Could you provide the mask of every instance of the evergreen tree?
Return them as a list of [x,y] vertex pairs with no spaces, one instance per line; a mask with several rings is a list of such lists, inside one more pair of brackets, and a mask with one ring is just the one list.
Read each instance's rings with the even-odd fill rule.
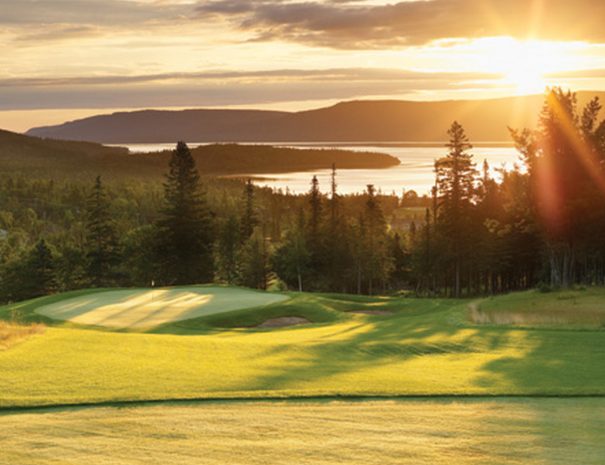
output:
[[43,238],[35,246],[31,252],[27,265],[27,271],[26,278],[29,284],[28,294],[27,298],[42,296],[47,295],[57,290],[56,275],[56,266],[55,259],[51,251]]
[[311,188],[308,194],[309,213],[307,222],[305,242],[310,256],[310,261],[309,265],[310,271],[314,278],[311,286],[316,289],[324,288],[325,284],[324,274],[326,257],[322,233],[323,214],[324,212],[322,195],[319,189],[319,183],[316,176],[313,176],[311,183]]
[[216,259],[217,269],[217,275],[220,280],[232,285],[237,280],[238,266],[238,256],[240,245],[240,236],[238,228],[239,224],[236,215],[230,214],[221,227],[217,243]]
[[310,214],[308,224],[309,236],[312,241],[318,241],[319,237],[319,230],[322,217],[323,208],[322,203],[322,196],[319,187],[319,183],[317,177],[313,176],[311,184],[311,188],[308,195],[309,199]]
[[259,227],[256,227],[251,237],[247,240],[242,249],[239,258],[239,281],[241,285],[252,288],[263,289],[267,289],[268,275],[270,271],[269,260],[269,253],[266,241]]
[[158,225],[159,236],[158,241],[158,257],[162,271],[161,281],[167,284],[178,285],[203,283],[212,281],[214,273],[213,253],[213,217],[207,205],[205,195],[201,190],[199,174],[194,160],[189,149],[185,143],[179,142],[169,162],[169,168],[164,185],[165,197],[165,204],[162,217]]
[[392,258],[389,254],[389,242],[387,234],[387,225],[379,202],[376,196],[374,185],[367,185],[367,198],[364,216],[367,262],[365,268],[368,281],[368,293],[372,295],[377,282],[383,282],[383,289],[392,269]]
[[241,226],[240,239],[243,243],[251,237],[258,222],[255,211],[254,200],[254,186],[252,180],[248,179],[245,185],[244,194],[244,202],[243,211],[241,219]]
[[110,209],[110,203],[99,175],[95,181],[93,189],[87,200],[86,207],[86,241],[85,248],[88,261],[87,273],[92,286],[101,287],[114,285],[116,280],[116,267],[119,262],[119,243],[117,236],[115,224]]
[[350,250],[349,249],[350,244],[347,224],[343,216],[341,209],[341,198],[337,191],[336,168],[333,163],[331,177],[331,190],[329,202],[329,218],[323,230],[322,238],[323,242],[324,270],[325,277],[323,282],[328,285],[328,289],[346,292],[346,281],[348,277],[346,271],[352,267]]
[[305,239],[304,228],[304,217],[301,210],[299,217],[298,224],[287,232],[284,243],[276,250],[273,259],[274,267],[279,277],[285,281],[290,286],[296,286],[299,292],[303,292],[305,281],[309,271],[310,255]]
[[473,184],[476,171],[472,158],[468,151],[472,147],[460,123],[454,122],[448,131],[449,141],[447,145],[449,152],[447,156],[436,161],[435,166],[439,196],[439,206],[438,223],[443,234],[443,240],[446,241],[453,268],[453,296],[460,297],[462,268],[470,243],[468,234],[470,230],[469,223],[472,196],[474,188]]

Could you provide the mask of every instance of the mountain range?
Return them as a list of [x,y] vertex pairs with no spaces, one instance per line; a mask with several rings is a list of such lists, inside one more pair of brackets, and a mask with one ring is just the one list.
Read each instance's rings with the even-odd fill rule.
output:
[[[498,142],[510,140],[508,127],[518,128],[535,126],[543,101],[543,95],[533,95],[484,100],[414,101],[384,100],[342,102],[329,107],[297,112],[215,109],[195,109],[174,111],[160,110],[146,110],[99,115],[51,126],[32,128],[26,134],[41,137],[115,144],[126,143],[163,143],[181,140],[189,142],[378,142],[386,143],[401,142],[440,142],[446,140],[448,127],[455,119],[464,126],[471,140],[475,142]],[[578,101],[581,106],[594,96],[605,98],[605,92],[578,92]]]

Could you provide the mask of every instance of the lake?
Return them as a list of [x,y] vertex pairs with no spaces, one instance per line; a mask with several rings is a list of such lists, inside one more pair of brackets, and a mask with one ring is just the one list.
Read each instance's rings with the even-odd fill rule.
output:
[[[435,159],[445,156],[448,152],[445,147],[426,146],[376,145],[355,145],[276,143],[271,145],[299,148],[305,147],[322,148],[334,148],[358,151],[366,151],[387,153],[398,158],[401,162],[399,166],[383,169],[350,169],[338,171],[337,176],[338,189],[341,194],[348,194],[362,192],[368,184],[374,184],[376,188],[384,193],[395,193],[400,196],[404,190],[414,190],[420,194],[428,193],[434,183],[433,167]],[[325,170],[285,173],[265,173],[252,175],[256,180],[256,184],[295,193],[303,193],[309,189],[312,176],[317,175],[322,192],[329,192],[331,170]],[[484,159],[490,164],[492,173],[497,176],[496,169],[502,167],[510,169],[519,161],[519,153],[512,146],[491,146],[485,147],[476,147],[471,151],[480,170]],[[174,143],[168,144],[119,144],[135,153],[174,149]],[[189,143],[190,147],[205,145],[205,143]]]

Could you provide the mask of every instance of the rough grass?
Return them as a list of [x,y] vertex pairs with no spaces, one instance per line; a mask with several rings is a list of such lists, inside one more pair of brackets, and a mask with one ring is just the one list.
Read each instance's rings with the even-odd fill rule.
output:
[[40,324],[35,324],[23,325],[4,321],[0,321],[0,350],[5,350],[30,337],[44,332],[44,325]]
[[511,294],[483,300],[470,306],[469,314],[471,321],[481,324],[525,326],[548,326],[562,328],[605,328],[605,289],[599,288],[587,288],[589,289],[570,290],[544,293],[537,291],[529,291]]
[[605,456],[605,399],[560,399],[422,400],[310,403],[277,402],[250,403],[178,404],[137,407],[66,409],[0,415],[2,430],[0,437],[1,463],[16,465],[108,464],[117,465],[174,465],[178,464],[233,465],[306,465],[360,464],[369,465],[601,465]]
[[[0,407],[30,406],[168,399],[345,396],[474,395],[605,395],[605,333],[591,328],[521,328],[498,325],[476,325],[468,320],[468,301],[328,295],[291,294],[290,300],[260,308],[236,311],[167,324],[146,332],[100,331],[52,321],[35,313],[36,308],[66,297],[58,296],[18,304],[23,321],[46,321],[49,326],[44,337],[31,339],[0,354]],[[248,328],[270,317],[297,316],[316,323],[286,328]],[[350,310],[389,310],[391,315],[351,314]],[[603,294],[602,290],[586,291],[587,301],[594,301],[593,292]],[[11,307],[0,309],[0,318],[10,315]],[[553,294],[535,294],[546,299],[553,299]]]

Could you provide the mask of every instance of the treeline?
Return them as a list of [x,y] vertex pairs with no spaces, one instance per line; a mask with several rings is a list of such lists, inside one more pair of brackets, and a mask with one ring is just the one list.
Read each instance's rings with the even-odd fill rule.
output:
[[[0,168],[4,174],[14,176],[25,173],[29,176],[37,176],[62,180],[76,176],[80,179],[94,179],[97,175],[127,181],[160,180],[165,171],[171,155],[169,151],[145,153],[129,153],[126,148],[104,146],[96,143],[42,139],[0,130]],[[342,168],[386,168],[399,164],[399,159],[388,154],[331,149],[276,147],[261,145],[211,144],[197,147],[191,150],[199,170],[206,175],[223,175],[288,172],[321,169],[328,169],[333,162]]]
[[216,282],[255,287],[328,292],[377,293],[407,291],[422,295],[464,296],[504,292],[541,286],[548,288],[605,284],[605,141],[605,122],[599,120],[600,103],[596,99],[578,110],[575,95],[555,88],[547,94],[537,129],[510,130],[521,157],[512,171],[499,170],[494,177],[487,163],[477,166],[471,154],[472,147],[460,124],[452,123],[446,155],[435,162],[436,182],[429,196],[418,197],[412,190],[400,198],[382,195],[370,184],[363,195],[339,195],[335,168],[327,195],[321,192],[316,178],[312,178],[307,195],[291,195],[255,187],[253,183],[200,177],[194,156],[182,142],[171,155],[165,183],[104,184],[99,177],[93,185],[0,177],[0,300],[12,301],[62,290],[86,287],[171,285]]
[[[304,196],[285,194],[254,186],[250,179],[246,182],[205,177],[201,178],[191,151],[180,142],[171,157],[165,183],[133,181],[105,184],[99,176],[91,186],[81,182],[43,180],[26,178],[0,177],[0,300],[14,301],[58,291],[91,287],[172,285],[215,281],[265,289],[270,286],[287,287],[286,281],[278,275],[278,268],[287,276],[292,266],[282,245],[292,237],[294,225],[314,223],[312,230],[315,240],[323,244],[325,195],[320,194],[316,180],[314,186],[314,214],[307,217],[308,199]],[[360,217],[366,207],[366,198],[362,194],[338,198],[338,217]],[[304,278],[304,290],[331,288],[316,274],[324,272],[305,262],[301,268],[301,287]],[[378,195],[372,191],[372,202],[384,204],[388,215],[401,206],[398,197]],[[420,198],[408,194],[412,205],[418,204]],[[40,269],[45,270],[43,279],[33,276]],[[314,260],[321,255],[319,250],[312,249]],[[356,284],[345,290],[357,290]]]

